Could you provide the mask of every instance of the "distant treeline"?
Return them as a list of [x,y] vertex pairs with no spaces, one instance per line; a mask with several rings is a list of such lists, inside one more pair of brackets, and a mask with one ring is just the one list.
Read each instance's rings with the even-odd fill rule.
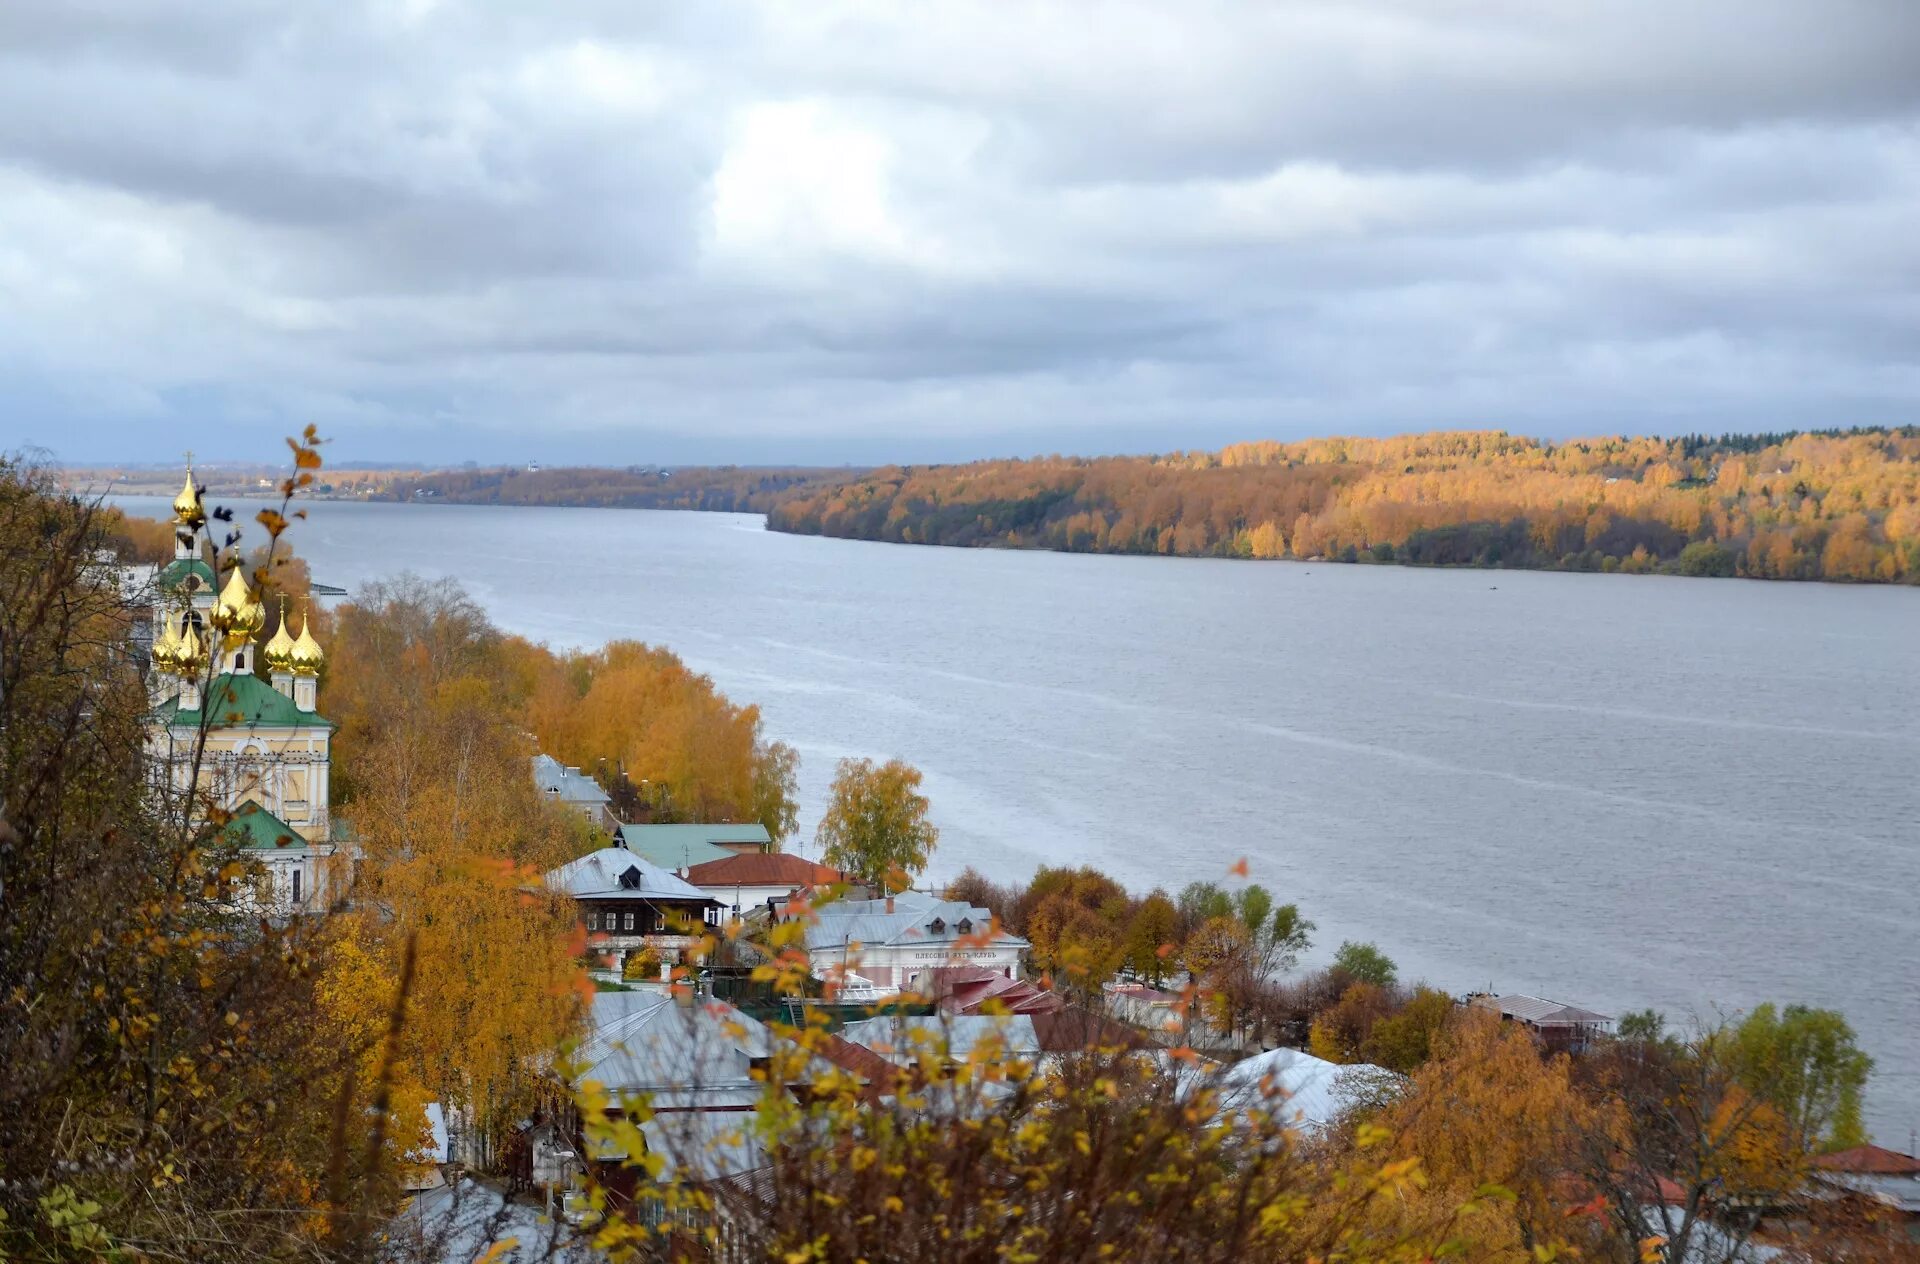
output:
[[768,526],[782,531],[906,543],[1041,548],[1069,551],[1267,558],[1883,582],[1920,582],[1920,427],[1665,439],[1612,437],[1549,444],[1500,432],[1445,432],[1383,439],[1345,438],[1241,444],[1213,453],[1091,459],[1054,458],[879,469],[863,476],[794,483],[773,495]]
[[624,468],[570,467],[533,470],[506,468],[451,470],[396,478],[374,498],[511,505],[677,509],[723,512],[769,512],[781,497],[861,477],[867,471],[800,467],[666,467],[636,466]]

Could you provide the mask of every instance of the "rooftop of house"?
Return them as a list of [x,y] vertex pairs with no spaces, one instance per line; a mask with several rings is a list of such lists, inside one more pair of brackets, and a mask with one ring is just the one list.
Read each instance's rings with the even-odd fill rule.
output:
[[1052,1010],[1032,1013],[1031,1017],[1041,1049],[1045,1052],[1063,1054],[1093,1051],[1138,1050],[1148,1048],[1150,1041],[1135,1028],[1075,1004],[1070,1003]]
[[662,1165],[655,1178],[664,1181],[682,1180],[702,1184],[743,1176],[767,1166],[770,1158],[755,1129],[755,1115],[740,1111],[693,1110],[661,1113],[639,1125],[650,1155],[658,1156]]
[[674,871],[748,851],[771,851],[772,839],[765,826],[756,822],[744,824],[724,823],[702,824],[627,824],[619,827],[617,833],[624,845],[656,864]]
[[1508,1018],[1535,1026],[1564,1026],[1612,1023],[1611,1016],[1535,996],[1523,994],[1477,994],[1469,998],[1469,1003],[1479,1007],[1493,1010]]
[[1219,1071],[1214,1081],[1228,1112],[1262,1109],[1272,1114],[1285,1129],[1315,1129],[1327,1125],[1346,1109],[1366,1099],[1377,1088],[1400,1079],[1394,1073],[1370,1064],[1335,1064],[1298,1049],[1280,1048],[1239,1061]]
[[942,1009],[957,1013],[979,1013],[989,1009],[995,1012],[1032,1014],[1055,1011],[1065,1006],[1065,997],[1025,980],[1009,979],[999,970],[967,965],[938,968],[930,971],[923,991]]
[[824,1062],[855,1077],[866,1087],[868,1097],[879,1097],[895,1087],[896,1069],[892,1063],[866,1047],[847,1040],[838,1034],[822,1032],[810,1042],[811,1059],[816,1063]]
[[532,757],[533,777],[537,790],[561,801],[572,804],[604,804],[610,802],[610,797],[596,782],[577,767],[563,765],[549,755],[537,754]]
[[754,1105],[761,1090],[752,1075],[752,1061],[765,1055],[769,1035],[760,1023],[723,1002],[701,999],[688,1006],[662,990],[595,993],[591,1015],[592,1031],[575,1056],[577,1083],[598,1083],[617,1099],[623,1093],[647,1093],[653,1109],[737,1109]]
[[979,1053],[1018,1058],[1035,1058],[1043,1051],[1033,1015],[974,1015],[942,1014],[938,1015],[885,1015],[847,1024],[840,1033],[843,1038],[897,1064],[914,1063],[924,1054],[959,1062]]
[[543,881],[549,889],[580,899],[662,899],[709,903],[707,894],[665,869],[622,847],[613,846],[590,853],[546,873]]
[[815,908],[804,936],[809,949],[836,947],[852,943],[872,947],[906,947],[978,938],[982,947],[1027,947],[1027,941],[1004,931],[994,932],[991,911],[959,901],[949,901],[911,892],[891,899],[833,901]]
[[[211,727],[284,728],[317,727],[331,729],[334,724],[315,713],[301,711],[292,700],[269,684],[250,674],[224,673],[215,677],[206,690],[205,705],[212,715]],[[177,697],[164,702],[155,712],[155,716],[170,727],[199,729],[204,712],[201,708],[181,709]]]
[[1183,999],[1179,993],[1169,992],[1141,983],[1109,983],[1104,990],[1109,997],[1138,1004],[1157,1005],[1175,1005]]
[[788,887],[792,889],[846,882],[846,876],[836,869],[810,861],[793,853],[751,852],[731,855],[691,866],[684,875],[687,881],[708,889],[740,887]]
[[1876,1145],[1867,1144],[1819,1156],[1812,1160],[1813,1166],[1826,1171],[1878,1175],[1896,1175],[1920,1177],[1920,1158]]

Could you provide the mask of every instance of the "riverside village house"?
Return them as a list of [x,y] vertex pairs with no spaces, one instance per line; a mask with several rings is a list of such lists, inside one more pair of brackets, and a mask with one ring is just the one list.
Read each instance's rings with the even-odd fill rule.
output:
[[545,874],[545,887],[572,898],[585,931],[588,948],[609,970],[623,972],[629,957],[650,954],[665,967],[680,960],[697,936],[717,926],[722,905],[698,888],[628,848],[617,834],[615,844],[574,860]]
[[[149,773],[157,793],[190,794],[231,814],[226,833],[265,871],[255,887],[240,896],[241,904],[275,916],[321,911],[347,878],[341,867],[350,863],[334,833],[329,806],[331,724],[317,712],[318,675],[325,658],[303,615],[299,635],[290,636],[283,602],[277,630],[263,647],[255,644],[267,614],[250,590],[242,565],[236,565],[216,595],[216,577],[190,539],[206,517],[189,467],[185,486],[172,505],[179,532],[174,559],[157,575],[146,744]],[[269,682],[255,675],[256,654],[269,672]],[[196,772],[193,760],[203,732],[206,740]]]

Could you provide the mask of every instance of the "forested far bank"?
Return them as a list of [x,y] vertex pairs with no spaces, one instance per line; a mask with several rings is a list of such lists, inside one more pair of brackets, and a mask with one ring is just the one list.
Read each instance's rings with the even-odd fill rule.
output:
[[1060,457],[882,469],[857,479],[788,490],[768,513],[773,530],[902,543],[1037,548],[1067,551],[1629,572],[1867,582],[1920,582],[1920,427],[1813,433],[1592,439],[1550,444],[1497,431],[1241,444],[1210,453],[1088,459]]
[[630,466],[623,468],[589,467],[460,469],[400,475],[379,487],[369,499],[556,507],[634,508],[767,513],[784,497],[835,485],[864,475],[867,470],[805,467],[690,467]]

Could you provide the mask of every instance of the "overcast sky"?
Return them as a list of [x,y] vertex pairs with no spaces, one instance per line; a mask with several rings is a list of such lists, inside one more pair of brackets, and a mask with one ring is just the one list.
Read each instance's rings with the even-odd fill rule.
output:
[[431,0],[5,0],[0,5],[0,448],[36,443],[69,460],[272,456],[280,435],[310,420],[336,439],[332,460],[865,461],[1201,447],[1246,438],[1492,425],[1543,435],[1920,422],[1920,4],[1912,0],[1533,0],[1276,3],[685,4]]

